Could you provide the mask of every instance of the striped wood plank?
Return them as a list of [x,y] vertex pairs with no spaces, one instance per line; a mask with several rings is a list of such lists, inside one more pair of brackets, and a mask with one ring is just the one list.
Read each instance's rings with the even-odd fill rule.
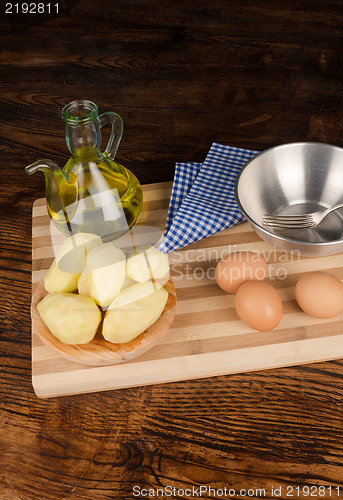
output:
[[[177,293],[176,315],[171,327],[151,350],[139,357],[123,364],[98,367],[83,365],[63,358],[42,342],[36,333],[32,331],[32,376],[33,386],[38,397],[49,397],[115,389],[264,369],[343,358],[343,346],[342,315],[326,320],[309,317],[299,309],[294,298],[294,286],[303,273],[313,270],[326,270],[343,279],[343,254],[317,258],[302,257],[274,249],[271,245],[261,240],[245,222],[170,254],[171,274]],[[267,280],[277,288],[283,302],[284,314],[280,325],[272,332],[257,332],[240,322],[234,308],[234,296],[221,291],[214,281],[214,270],[217,260],[229,252],[242,249],[262,252],[269,268]],[[33,207],[32,274],[33,291],[53,260],[49,223],[44,198],[35,202]],[[138,223],[158,227],[163,231],[172,185],[168,183],[144,185],[144,205]]]

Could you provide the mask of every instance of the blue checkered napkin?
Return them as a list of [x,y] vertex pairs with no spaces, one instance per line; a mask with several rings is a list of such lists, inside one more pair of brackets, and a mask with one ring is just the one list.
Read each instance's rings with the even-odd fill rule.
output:
[[183,163],[176,163],[173,186],[169,204],[167,219],[164,231],[165,236],[168,232],[173,220],[182,202],[186,196],[189,192],[193,184],[196,177],[199,172],[202,165],[201,163]]
[[[259,151],[248,150],[226,146],[217,143],[213,143],[207,156],[196,177],[190,190],[183,200],[166,233],[159,249],[165,253],[169,253],[238,223],[243,221],[244,217],[239,210],[235,200],[234,187],[236,176],[243,165]],[[176,186],[175,191],[179,191]]]

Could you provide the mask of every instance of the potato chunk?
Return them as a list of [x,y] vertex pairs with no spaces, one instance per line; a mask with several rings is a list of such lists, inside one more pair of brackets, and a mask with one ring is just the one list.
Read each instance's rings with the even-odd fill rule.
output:
[[[131,295],[132,299],[130,302],[128,289],[123,290],[124,300],[120,299],[120,294],[110,306],[105,315],[102,332],[105,339],[113,343],[123,343],[131,341],[143,332],[150,326],[157,321],[164,309],[168,298],[168,293],[162,286],[156,291],[153,284],[148,282],[148,283],[133,285],[130,289],[136,287]],[[138,286],[143,287],[140,292]],[[137,301],[137,295],[141,297]],[[151,293],[148,293],[150,289]]]
[[92,298],[84,296],[68,293],[53,292],[47,295],[37,306],[38,311],[42,319],[52,334],[65,344],[85,344],[92,340],[96,332],[101,319],[101,313],[99,309]]
[[126,257],[123,251],[117,247],[111,242],[95,247],[89,254],[87,258],[88,280],[90,295],[96,303],[103,307],[107,307],[119,293],[125,280]]
[[140,283],[143,283],[150,279],[160,279],[166,277],[169,273],[169,265],[168,256],[164,254],[154,246],[148,245],[146,246],[138,247],[128,255],[126,271],[128,277]]
[[123,288],[119,294],[111,303],[109,307],[111,309],[118,308],[130,303],[136,302],[136,301],[153,293],[163,286],[155,282],[154,284],[152,281],[148,281],[144,283],[137,283],[137,282],[126,288]]
[[47,273],[44,277],[44,285],[47,292],[72,292],[78,289],[78,282],[80,275],[79,273],[73,273],[65,272],[59,269],[55,258]]
[[89,251],[96,246],[102,245],[102,241],[100,237],[94,234],[86,233],[78,233],[66,239],[60,248],[49,270],[44,278],[44,282],[45,288],[49,293],[54,292],[75,292],[78,288],[78,281],[82,271],[86,266],[86,256]]
[[126,275],[124,281],[122,285],[122,289],[120,290],[122,290],[131,286],[134,284],[138,283],[137,282],[133,280]]
[[81,274],[78,280],[77,289],[78,287],[78,293],[81,295],[90,296],[90,292],[88,280],[88,270],[86,267]]
[[86,256],[92,249],[103,244],[102,239],[97,235],[90,233],[76,233],[65,240],[59,249],[56,255],[56,261],[59,269],[65,272],[77,273],[81,273],[86,266]]

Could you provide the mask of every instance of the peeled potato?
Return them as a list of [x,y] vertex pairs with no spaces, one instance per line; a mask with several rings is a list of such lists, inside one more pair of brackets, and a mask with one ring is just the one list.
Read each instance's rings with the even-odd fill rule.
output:
[[100,237],[94,234],[86,233],[78,233],[66,239],[60,248],[49,270],[44,278],[44,282],[45,288],[49,293],[54,292],[72,292],[78,290],[78,281],[82,271],[86,264],[86,255],[94,246],[102,245],[102,241]]
[[[105,315],[102,332],[105,339],[113,343],[124,343],[132,340],[142,333],[158,319],[164,310],[168,297],[168,293],[162,286],[158,290],[148,294],[136,300],[137,288],[135,293],[132,294],[133,300],[128,302],[128,297],[121,302],[118,295],[117,302],[117,306],[115,301],[111,304]],[[133,285],[132,288],[137,285]]]
[[78,289],[78,282],[80,275],[79,273],[71,273],[60,270],[57,264],[56,260],[54,260],[50,268],[44,278],[44,284],[45,288],[49,293],[54,292],[72,292]]
[[65,344],[85,344],[92,340],[96,332],[101,319],[101,314],[99,309],[92,298],[84,296],[68,293],[53,292],[47,295],[37,306],[38,311],[42,319],[52,334]]
[[119,293],[125,280],[126,257],[123,251],[111,242],[95,247],[88,255],[87,258],[88,280],[90,296],[94,299],[96,303],[103,307],[107,307]]
[[[78,293],[81,295],[90,296],[90,291],[88,279],[88,270],[86,267],[83,272],[81,274],[78,280]],[[125,277],[124,282],[123,282],[121,290],[128,288],[137,283],[126,276]]]
[[81,274],[78,280],[77,286],[78,290],[78,293],[81,295],[90,296],[90,291],[88,279],[88,270],[86,267]]
[[122,285],[122,290],[131,286],[137,283],[135,280],[133,280],[126,275],[124,281]]
[[169,272],[169,265],[168,256],[163,253],[155,247],[150,245],[137,248],[128,255],[126,270],[128,277],[140,283],[144,283],[150,279],[160,279],[166,277]]
[[58,267],[61,271],[80,274],[86,266],[86,255],[95,247],[103,244],[102,239],[97,235],[90,233],[76,233],[65,240],[56,255],[56,260]]
[[124,289],[122,289],[118,296],[110,303],[109,309],[118,308],[130,303],[135,302],[146,296],[151,294],[158,290],[162,285],[148,281],[144,283],[136,283]]

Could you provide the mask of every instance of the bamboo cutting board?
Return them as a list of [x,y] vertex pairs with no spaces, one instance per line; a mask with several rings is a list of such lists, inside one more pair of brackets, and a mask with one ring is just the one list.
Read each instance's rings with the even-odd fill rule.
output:
[[[170,328],[148,352],[128,362],[107,366],[87,366],[64,358],[42,342],[36,332],[32,330],[32,380],[34,389],[38,397],[50,397],[116,389],[257,370],[343,358],[343,315],[326,320],[311,318],[300,310],[294,298],[294,286],[303,273],[315,270],[325,270],[343,279],[343,254],[315,258],[303,257],[277,250],[258,236],[245,222],[170,254],[171,275],[176,289],[177,301],[175,318]],[[240,321],[234,309],[234,295],[224,293],[214,282],[214,269],[217,261],[227,253],[238,250],[249,250],[261,252],[267,262],[268,269],[267,280],[277,288],[283,303],[284,315],[278,327],[273,332],[256,332]],[[50,236],[49,218],[46,211],[45,199],[40,199],[33,204],[32,279],[33,292],[44,275],[54,257]],[[163,229],[166,218],[172,183],[144,185],[144,204],[138,223]]]

